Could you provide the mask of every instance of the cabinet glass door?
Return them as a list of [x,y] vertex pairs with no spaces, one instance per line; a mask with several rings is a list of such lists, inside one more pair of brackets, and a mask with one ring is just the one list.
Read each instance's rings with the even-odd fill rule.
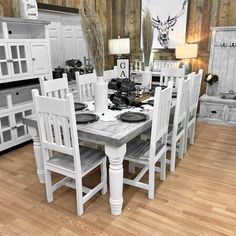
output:
[[32,109],[31,108],[21,111],[19,111],[14,113],[15,130],[15,135],[17,139],[20,138],[25,137],[27,135],[28,137],[28,131],[26,125],[24,125],[22,119],[27,116],[32,115]]
[[13,130],[11,126],[12,126],[11,124],[10,115],[8,114],[9,115],[0,116],[0,145],[13,141]]
[[0,80],[3,79],[10,77],[10,62],[9,60],[8,53],[7,49],[6,44],[4,44],[0,43]]
[[27,52],[27,48],[25,43],[12,43],[10,44],[9,45],[9,49],[10,53],[11,61],[12,72],[13,76],[21,76],[29,74],[29,66]]

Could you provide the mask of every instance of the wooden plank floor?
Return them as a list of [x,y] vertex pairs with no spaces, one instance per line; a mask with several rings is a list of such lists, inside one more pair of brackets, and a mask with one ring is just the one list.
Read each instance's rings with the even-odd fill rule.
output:
[[[146,191],[127,186],[124,187],[124,207],[123,214],[117,217],[111,216],[108,200],[109,194],[103,196],[98,194],[85,205],[85,213],[81,218],[77,217],[75,207],[75,191],[65,187],[55,193],[55,201],[49,205],[46,201],[44,185],[39,184],[36,173],[32,143],[18,149],[4,154],[0,156],[0,236],[15,235],[33,236],[38,235],[58,236],[73,235],[160,235],[169,236],[188,235],[208,235],[212,236],[223,235],[236,235],[236,128],[198,123],[196,134],[196,143],[189,148],[185,159],[177,162],[177,168],[174,174],[167,172],[167,178],[165,182],[156,181],[157,185],[155,200],[148,200]],[[95,182],[98,176],[98,171],[87,178],[84,182]]]

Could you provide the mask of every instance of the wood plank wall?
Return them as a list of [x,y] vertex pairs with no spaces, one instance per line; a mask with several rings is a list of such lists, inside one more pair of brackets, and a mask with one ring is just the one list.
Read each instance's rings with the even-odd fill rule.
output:
[[[209,56],[210,34],[211,36],[210,28],[213,26],[229,26],[236,25],[236,0],[189,0],[188,20],[187,29],[187,42],[190,43],[197,42],[199,46],[198,58],[191,60],[192,70],[196,71],[198,68],[203,68],[206,74],[207,72]],[[114,56],[108,55],[108,38],[116,38],[118,35],[122,37],[130,37],[131,41],[131,54],[130,56],[131,60],[135,58],[141,59],[141,51],[139,46],[140,34],[140,10],[141,0],[93,0],[97,12],[102,23],[104,35],[106,68],[111,68],[114,64]],[[18,0],[0,0],[0,16],[19,16]],[[38,2],[76,8],[80,8],[81,2],[83,0],[38,0]],[[159,50],[154,56],[161,59],[174,59],[174,52],[170,50]]]

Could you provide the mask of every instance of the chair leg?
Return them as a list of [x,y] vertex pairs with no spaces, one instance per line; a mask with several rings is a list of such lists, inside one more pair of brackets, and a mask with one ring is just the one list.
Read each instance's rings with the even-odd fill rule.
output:
[[76,194],[77,213],[78,216],[82,216],[83,214],[83,198],[82,183],[82,179],[80,175],[79,178],[78,176],[75,180]]
[[106,194],[107,190],[107,168],[106,163],[106,159],[105,157],[101,165],[101,182],[103,183],[103,187],[101,191],[101,192],[103,195]]
[[135,163],[131,161],[129,161],[128,166],[128,172],[134,174],[135,174]]
[[185,137],[184,133],[180,139],[179,144],[179,150],[178,155],[179,159],[183,159],[184,149]]
[[49,203],[53,201],[53,197],[52,184],[51,171],[50,171],[46,169],[45,170],[45,180],[46,192],[47,200]]
[[161,160],[161,169],[160,176],[160,180],[163,180],[163,182],[166,178],[166,152],[162,155]]
[[193,122],[195,123],[191,126],[190,133],[190,144],[194,144],[195,128],[196,124],[196,122]]
[[172,142],[174,141],[172,139],[171,148],[171,152],[170,167],[170,171],[173,172],[175,171],[175,166],[176,152],[176,141]]
[[184,136],[184,154],[187,153],[188,139],[188,128],[186,124],[186,126]]
[[149,180],[148,185],[148,198],[150,199],[154,199],[155,183],[155,167],[152,163],[151,166],[149,163],[149,178],[148,182]]

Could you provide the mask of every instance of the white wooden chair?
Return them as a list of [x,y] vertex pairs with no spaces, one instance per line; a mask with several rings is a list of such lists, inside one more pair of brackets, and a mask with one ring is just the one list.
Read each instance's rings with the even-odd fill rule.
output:
[[87,74],[80,75],[79,72],[75,72],[76,77],[76,81],[79,95],[79,101],[81,101],[92,100],[94,96],[94,84],[95,84],[97,80],[97,76],[96,76],[95,72]]
[[161,70],[160,81],[160,85],[163,86],[167,86],[168,82],[169,81],[173,81],[174,85],[173,85],[176,91],[177,91],[178,84],[179,78],[180,78],[184,77],[185,73],[185,69],[184,67],[180,68],[172,68],[162,67]]
[[109,81],[113,78],[117,78],[117,74],[115,69],[111,69],[113,70],[105,70],[103,74],[104,81],[107,83],[109,83]]
[[[155,171],[160,172],[160,179],[165,181],[166,169],[166,148],[168,128],[171,103],[172,88],[173,84],[174,83],[170,83],[167,88],[162,91],[160,87],[156,87],[155,92],[154,105],[152,126],[151,133],[151,141],[136,138],[127,144],[127,152],[124,159],[139,165],[144,165],[144,166],[140,173],[133,179],[124,178],[124,183],[137,187],[148,190],[148,198],[153,200],[155,189]],[[141,179],[148,170],[149,174],[147,184],[140,181]],[[161,162],[161,168],[154,167],[158,160]]]
[[196,116],[198,103],[201,85],[202,78],[203,74],[203,70],[201,68],[198,73],[193,75],[195,77],[192,79],[191,88],[191,92],[190,92],[188,108],[187,115],[186,123],[185,138],[185,145],[184,150],[185,154],[187,150],[188,137],[189,139],[189,143],[192,144],[194,143],[195,130],[196,122]]
[[46,96],[58,98],[65,98],[65,96],[69,93],[69,89],[68,84],[67,74],[63,73],[63,77],[58,79],[49,80],[45,80],[43,76],[42,75],[39,79],[40,83],[41,93],[43,96]]
[[[177,99],[175,108],[173,124],[169,124],[168,143],[168,148],[171,152],[171,156],[170,160],[167,160],[167,163],[170,164],[170,171],[173,172],[175,171],[176,151],[178,151],[178,155],[181,160],[183,158],[184,150],[185,125],[186,124],[187,114],[188,101],[190,92],[190,87],[192,78],[192,74],[188,74],[188,79],[184,80],[184,78],[179,78],[178,86],[177,91]],[[176,149],[177,147],[177,142],[178,144],[178,149]]]
[[[43,96],[39,96],[37,89],[32,91],[34,105],[37,117],[40,140],[42,148],[42,153],[44,161],[45,178],[46,186],[47,202],[53,202],[53,192],[63,185],[66,185],[76,189],[77,213],[80,217],[83,213],[83,205],[93,196],[99,191],[102,190],[102,194],[106,194],[107,188],[106,158],[103,152],[88,148],[79,146],[76,124],[73,96],[72,94],[68,94],[65,99],[61,99]],[[101,165],[101,181],[97,186],[92,189],[87,188],[82,186],[82,178],[99,165]],[[66,177],[54,184],[52,184],[51,172],[56,172]],[[50,156],[48,152],[53,152],[55,156]],[[72,179],[74,181],[68,181]],[[85,194],[83,197],[83,191]]]

